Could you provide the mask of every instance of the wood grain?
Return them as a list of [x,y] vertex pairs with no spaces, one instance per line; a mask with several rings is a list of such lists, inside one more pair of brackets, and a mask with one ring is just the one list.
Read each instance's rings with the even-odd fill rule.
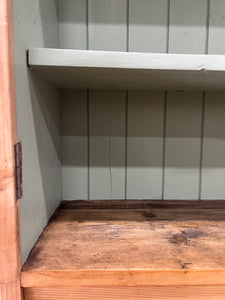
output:
[[22,271],[22,287],[81,286],[148,286],[157,285],[162,286],[187,285],[225,285],[225,230],[224,209],[215,208],[200,208],[189,203],[189,209],[186,203],[182,209],[182,202],[177,206],[177,201],[168,209],[154,205],[154,201],[148,201],[151,208],[139,209],[58,209],[32,251]]
[[22,300],[21,297],[21,293],[20,280],[17,280],[17,281],[1,284],[0,285],[0,299],[3,300]]
[[91,299],[112,300],[110,299],[119,300],[142,300],[146,299],[153,300],[163,300],[168,299],[172,300],[176,299],[193,300],[225,300],[225,286],[184,286],[164,287],[152,286],[150,287],[108,287],[100,288],[90,287],[86,287],[48,288],[25,288],[25,300],[71,300],[75,299],[80,300]]
[[16,295],[20,295],[18,289],[14,283],[18,281],[20,274],[20,265],[21,259],[20,240],[19,201],[16,202],[15,192],[14,171],[14,145],[17,141],[16,114],[15,91],[14,64],[13,41],[13,6],[12,1],[4,0],[0,2],[0,71],[0,145],[0,229],[0,271],[1,299],[18,299]]

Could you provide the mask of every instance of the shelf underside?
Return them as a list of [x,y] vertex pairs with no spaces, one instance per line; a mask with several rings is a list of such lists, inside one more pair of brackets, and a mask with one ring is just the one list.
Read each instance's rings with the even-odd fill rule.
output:
[[100,287],[109,286],[156,286],[225,285],[225,201],[126,201],[81,201],[63,202],[57,210],[37,242],[22,270],[22,287],[35,287],[96,286]]
[[177,91],[190,90],[198,91],[217,90],[225,90],[225,55],[219,55],[156,54],[141,53],[102,51],[72,50],[32,48],[28,52],[28,63],[32,69],[38,72],[54,86],[61,89],[129,89],[133,90],[137,89],[152,90],[173,90]]

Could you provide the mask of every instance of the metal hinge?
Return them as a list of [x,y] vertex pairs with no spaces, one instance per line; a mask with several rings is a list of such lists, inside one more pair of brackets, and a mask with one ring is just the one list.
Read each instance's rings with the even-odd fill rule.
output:
[[15,160],[15,176],[16,192],[16,196],[17,200],[22,198],[23,194],[23,190],[22,173],[22,146],[21,141],[14,146]]

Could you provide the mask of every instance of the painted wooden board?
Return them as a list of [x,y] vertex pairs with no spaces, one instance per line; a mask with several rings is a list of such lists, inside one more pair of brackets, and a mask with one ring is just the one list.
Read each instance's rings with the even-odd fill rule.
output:
[[89,299],[94,300],[104,299],[105,300],[147,300],[145,299],[154,300],[172,300],[176,299],[193,300],[225,300],[225,286],[176,286],[172,287],[152,286],[150,287],[80,287],[50,288],[25,288],[24,291],[26,300],[72,300],[76,299],[83,300]]
[[130,0],[129,3],[129,48],[128,46],[129,51],[142,52],[164,53],[167,49],[168,15],[168,1],[162,0],[154,1],[156,0]]
[[59,38],[59,47],[67,49],[87,49],[87,1],[81,0],[58,0],[58,16]]
[[124,51],[128,50],[127,49],[127,0],[88,0],[88,37],[89,49],[94,50]]
[[[225,173],[224,155],[225,137],[223,129],[224,124],[225,108],[224,104],[225,94],[217,92],[213,93],[206,93],[205,100],[205,108],[203,140],[203,149],[202,172],[202,180],[201,199],[210,199],[215,198],[220,199],[224,199],[225,195],[223,177]],[[224,26],[225,22],[224,18],[225,14],[225,1],[217,0],[210,0],[209,13],[210,11],[209,26],[208,53],[211,54],[225,54],[225,43],[222,37],[225,31]]]
[[89,91],[89,154],[90,168],[89,189],[90,199],[124,199],[125,195],[125,113],[125,92],[119,91]]
[[199,176],[201,141],[202,93],[188,93],[170,92],[167,96],[166,132],[165,151],[165,168],[164,191],[164,199],[198,199],[199,195]]
[[163,172],[162,168],[163,160],[163,153],[164,107],[164,92],[143,92],[128,92],[128,108],[127,149],[127,199],[158,199],[162,197],[162,184]]
[[[170,201],[130,201],[123,200],[114,202],[114,210],[110,206],[110,201],[97,201],[97,208],[92,201],[88,201],[86,209],[83,201],[83,208],[79,208],[82,201],[69,201],[68,205],[64,202],[63,207],[59,207],[32,251],[28,260],[23,267],[21,281],[23,287],[101,287],[170,286],[202,286],[225,285],[225,236],[224,203],[217,208],[213,201],[183,201],[173,201],[170,205]],[[136,209],[128,207],[136,204]]]
[[61,131],[62,153],[62,198],[65,200],[84,199],[88,199],[88,125],[87,98],[87,91],[61,91]]
[[190,90],[207,90],[214,89],[225,90],[225,56],[215,55],[156,54],[140,53],[131,53],[103,51],[70,50],[31,48],[29,51],[29,64],[33,70],[35,70],[42,74],[47,80],[55,86],[61,88],[82,88],[123,89],[149,89]]
[[[126,195],[128,199],[156,199],[162,197],[163,168],[163,160],[164,110],[164,92],[129,91],[128,95],[127,130],[127,176]],[[129,4],[129,51],[150,52],[167,52],[168,14],[168,1],[161,1],[143,0],[139,1],[131,0]]]
[[210,9],[209,30],[208,51],[209,54],[225,54],[225,41],[223,37],[225,34],[225,1],[223,0],[210,0]]
[[225,180],[224,182],[225,174],[225,112],[225,93],[207,93],[205,101],[205,114],[204,129],[203,152],[203,161],[202,178],[202,182],[201,199],[225,199]]
[[207,21],[207,0],[197,0],[199,1],[191,0],[170,0],[170,6],[169,29],[169,53],[191,53],[198,54],[205,53],[207,31],[206,27]]

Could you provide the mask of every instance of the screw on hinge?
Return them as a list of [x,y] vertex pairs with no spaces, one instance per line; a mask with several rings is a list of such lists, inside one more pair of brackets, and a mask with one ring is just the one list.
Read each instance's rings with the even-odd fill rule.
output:
[[22,173],[22,146],[21,141],[14,146],[15,160],[15,175],[16,193],[16,198],[17,200],[22,198],[23,194],[23,190]]

